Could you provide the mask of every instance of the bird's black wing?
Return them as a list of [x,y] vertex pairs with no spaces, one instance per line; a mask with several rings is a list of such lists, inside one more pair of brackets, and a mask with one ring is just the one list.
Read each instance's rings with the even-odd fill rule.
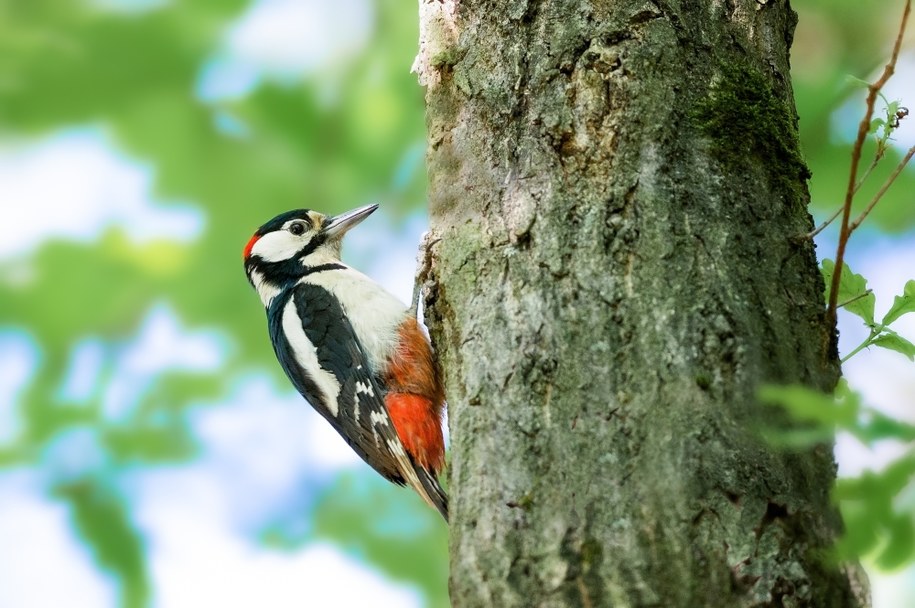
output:
[[398,484],[410,484],[424,500],[444,513],[448,510],[444,494],[433,476],[415,464],[400,441],[384,403],[385,392],[370,369],[367,358],[338,300],[323,287],[307,283],[300,283],[277,297],[268,311],[270,332],[275,351],[281,365],[295,387],[330,423],[360,457],[387,479]]

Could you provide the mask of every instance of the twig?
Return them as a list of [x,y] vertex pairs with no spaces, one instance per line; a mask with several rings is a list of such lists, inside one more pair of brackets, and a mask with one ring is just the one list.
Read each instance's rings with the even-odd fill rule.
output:
[[[815,237],[837,218],[842,212],[844,206],[840,206],[831,217],[826,220],[814,230],[806,234],[806,238],[811,239]],[[855,195],[877,164],[880,158],[875,156],[871,163],[856,184],[854,193]]]
[[808,239],[815,237],[827,227],[842,213],[843,208],[844,207],[840,206],[831,217],[826,220],[813,230],[805,235]]
[[885,152],[877,152],[875,156],[871,163],[868,167],[864,172],[861,177],[858,181],[855,187],[855,195],[866,180],[882,158]]
[[858,300],[868,296],[872,293],[872,289],[867,289],[866,291],[851,298],[837,305],[837,308],[842,308]]
[[845,363],[851,358],[863,349],[868,347],[872,344],[872,340],[879,335],[880,331],[876,329],[871,329],[870,335],[863,341],[854,349],[844,357],[840,361],[841,365]]
[[849,179],[842,211],[842,219],[836,255],[834,273],[832,279],[827,310],[827,322],[829,327],[835,327],[839,284],[843,269],[843,264],[846,246],[851,233],[849,224],[852,205],[863,144],[869,131],[876,99],[880,91],[894,72],[911,9],[911,0],[906,0],[898,34],[895,41],[890,59],[886,65],[879,79],[868,87],[865,116],[859,124],[857,136],[852,152],[851,165],[849,173]]
[[915,154],[915,145],[909,149],[907,153],[887,179],[861,214],[855,221],[850,224],[848,231],[849,234],[856,230],[875,206]]

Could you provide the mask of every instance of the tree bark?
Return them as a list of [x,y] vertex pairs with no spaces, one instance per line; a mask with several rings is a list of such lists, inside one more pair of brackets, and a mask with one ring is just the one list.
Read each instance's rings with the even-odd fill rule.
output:
[[754,398],[760,382],[800,383],[829,391],[839,375],[833,329],[824,322],[823,288],[811,242],[797,237],[813,227],[807,208],[807,170],[800,155],[788,57],[796,17],[785,0],[421,0],[421,47],[416,68],[426,89],[432,273],[424,292],[427,323],[443,367],[451,415],[451,596],[454,607],[681,606],[857,606],[846,577],[828,563],[827,551],[841,524],[828,496],[836,473],[829,445],[795,454],[777,451],[758,437],[759,422],[779,417]]

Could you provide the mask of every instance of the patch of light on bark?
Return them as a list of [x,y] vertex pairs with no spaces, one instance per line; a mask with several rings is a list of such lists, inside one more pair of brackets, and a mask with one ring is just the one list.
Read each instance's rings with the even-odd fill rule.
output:
[[410,71],[417,74],[420,85],[429,87],[437,85],[440,81],[440,74],[434,65],[436,59],[456,44],[458,39],[457,12],[459,0],[421,0],[419,7],[419,50]]

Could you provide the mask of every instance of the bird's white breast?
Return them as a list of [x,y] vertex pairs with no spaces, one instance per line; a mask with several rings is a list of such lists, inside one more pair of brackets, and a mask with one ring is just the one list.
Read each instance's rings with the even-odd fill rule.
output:
[[353,268],[347,267],[343,269],[315,273],[307,276],[302,281],[323,287],[332,293],[341,304],[353,328],[357,338],[365,350],[373,370],[377,372],[382,370],[385,362],[396,345],[398,337],[397,332],[400,325],[406,319],[408,312],[404,304],[378,284]]

